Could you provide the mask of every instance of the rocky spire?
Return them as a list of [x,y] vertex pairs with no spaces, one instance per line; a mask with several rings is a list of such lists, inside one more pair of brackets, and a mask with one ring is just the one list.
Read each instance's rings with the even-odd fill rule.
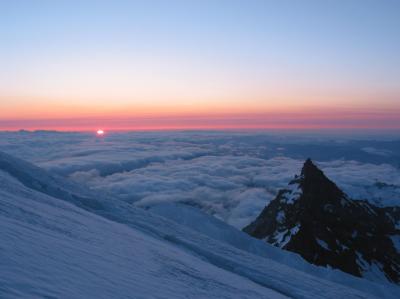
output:
[[392,241],[392,236],[399,237],[399,232],[395,227],[395,221],[400,219],[398,214],[391,214],[391,210],[377,207],[363,201],[352,200],[331,181],[325,175],[311,160],[307,159],[304,164],[300,175],[290,182],[287,188],[280,190],[276,198],[268,204],[254,222],[244,228],[244,231],[257,238],[263,239],[274,245],[300,254],[304,259],[314,264],[333,267],[357,276],[362,276],[366,273],[375,271],[379,269],[390,282],[400,283],[400,254],[395,247]]

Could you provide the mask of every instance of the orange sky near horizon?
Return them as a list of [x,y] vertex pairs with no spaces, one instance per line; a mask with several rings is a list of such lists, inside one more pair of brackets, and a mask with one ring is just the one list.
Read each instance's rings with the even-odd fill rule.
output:
[[[292,95],[289,101],[277,96],[272,100],[267,100],[260,97],[241,99],[233,96],[220,100],[203,99],[196,101],[172,101],[168,103],[156,101],[112,101],[89,98],[81,101],[60,99],[54,100],[31,97],[27,99],[23,97],[1,97],[0,108],[0,130],[17,130],[21,129],[36,130],[91,131],[101,128],[108,130],[172,130],[195,129],[331,129],[366,129],[370,128],[381,129],[400,129],[400,105],[384,103],[379,110],[374,100],[368,105],[369,101],[351,100],[343,96],[336,102],[333,95],[324,101],[319,101],[312,97],[303,99],[300,95]],[[8,102],[14,102],[14,105],[3,105]]]
[[138,114],[130,116],[125,115],[102,115],[78,117],[68,117],[44,118],[0,119],[0,130],[17,130],[21,129],[34,130],[84,131],[93,131],[100,128],[109,131],[146,130],[174,130],[197,129],[214,130],[267,129],[291,129],[295,130],[310,129],[378,129],[387,130],[400,129],[399,122],[399,110],[369,112],[360,110],[356,111],[340,109],[320,110],[314,108],[309,110],[285,111],[256,112],[244,113],[221,113],[215,112],[201,113],[165,114],[161,115],[153,114]]

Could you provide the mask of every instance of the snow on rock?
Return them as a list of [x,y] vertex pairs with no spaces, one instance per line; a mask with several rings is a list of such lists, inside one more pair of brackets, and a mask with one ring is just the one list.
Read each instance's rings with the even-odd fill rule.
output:
[[330,250],[328,244],[324,241],[320,239],[317,238],[316,240],[319,245],[323,248],[327,250]]
[[299,183],[298,182],[298,178],[294,179],[296,180],[290,182],[287,187],[285,187],[284,191],[282,194],[282,198],[281,200],[287,204],[294,204],[295,201],[301,196],[302,192],[302,190]]
[[274,234],[272,238],[273,238],[274,242],[271,243],[274,245],[282,248],[283,247],[290,241],[291,237],[295,235],[299,230],[299,226],[297,223],[297,225],[291,228],[280,232],[278,231]]
[[397,251],[400,252],[400,236],[398,235],[394,235],[390,236],[390,237]]
[[277,222],[282,223],[283,223],[285,219],[285,215],[284,211],[279,211],[279,213],[278,213],[276,218]]

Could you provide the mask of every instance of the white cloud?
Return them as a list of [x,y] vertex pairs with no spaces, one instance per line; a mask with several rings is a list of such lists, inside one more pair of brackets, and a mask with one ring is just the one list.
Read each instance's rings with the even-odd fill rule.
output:
[[373,147],[365,147],[361,149],[367,153],[376,155],[381,156],[389,156],[393,154],[393,152],[389,150],[381,149],[377,149]]
[[[277,138],[261,134],[254,134],[195,132],[170,132],[168,133],[137,133],[111,134],[100,140],[90,134],[26,133],[22,136],[17,133],[3,133],[0,143],[0,149],[36,163],[60,175],[67,176],[90,187],[142,207],[146,207],[165,202],[179,202],[196,206],[220,219],[240,228],[252,221],[269,201],[273,199],[279,189],[285,186],[300,170],[305,158],[285,150],[286,142],[294,143],[299,142],[289,138],[278,137],[279,143],[273,143]],[[337,159],[332,161],[318,163],[325,173],[351,196],[360,199],[369,199],[378,203],[389,204],[400,204],[400,170],[394,166],[387,164],[376,164]]]

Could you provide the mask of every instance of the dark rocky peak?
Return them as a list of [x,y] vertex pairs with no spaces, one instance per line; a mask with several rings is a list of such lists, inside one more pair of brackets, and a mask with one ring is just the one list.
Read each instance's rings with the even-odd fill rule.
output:
[[[331,201],[340,200],[342,205],[345,202],[341,199],[346,199],[346,195],[336,186],[336,184],[326,177],[324,173],[313,163],[311,159],[307,159],[305,162],[301,171],[300,182],[301,187],[304,194],[312,198],[318,197],[318,200],[326,200],[330,199]],[[330,195],[327,198],[326,195]],[[319,197],[321,195],[325,196]]]
[[305,162],[301,171],[301,175],[305,177],[316,177],[325,176],[321,170],[314,164],[310,158],[308,158]]
[[300,176],[296,176],[285,189],[280,190],[275,199],[268,204],[254,222],[244,228],[245,232],[257,238],[265,240],[274,245],[299,254],[306,260],[313,264],[332,267],[357,276],[366,276],[371,277],[379,272],[391,282],[400,283],[400,254],[394,243],[400,236],[400,231],[396,228],[399,218],[399,209],[379,208],[365,201],[352,200],[313,163],[311,159],[307,159],[304,164]]
[[302,183],[303,188],[306,187],[317,184],[330,185],[331,188],[334,188],[333,184],[325,175],[311,160],[312,159],[307,159],[304,164],[301,171],[301,176],[300,176]]

